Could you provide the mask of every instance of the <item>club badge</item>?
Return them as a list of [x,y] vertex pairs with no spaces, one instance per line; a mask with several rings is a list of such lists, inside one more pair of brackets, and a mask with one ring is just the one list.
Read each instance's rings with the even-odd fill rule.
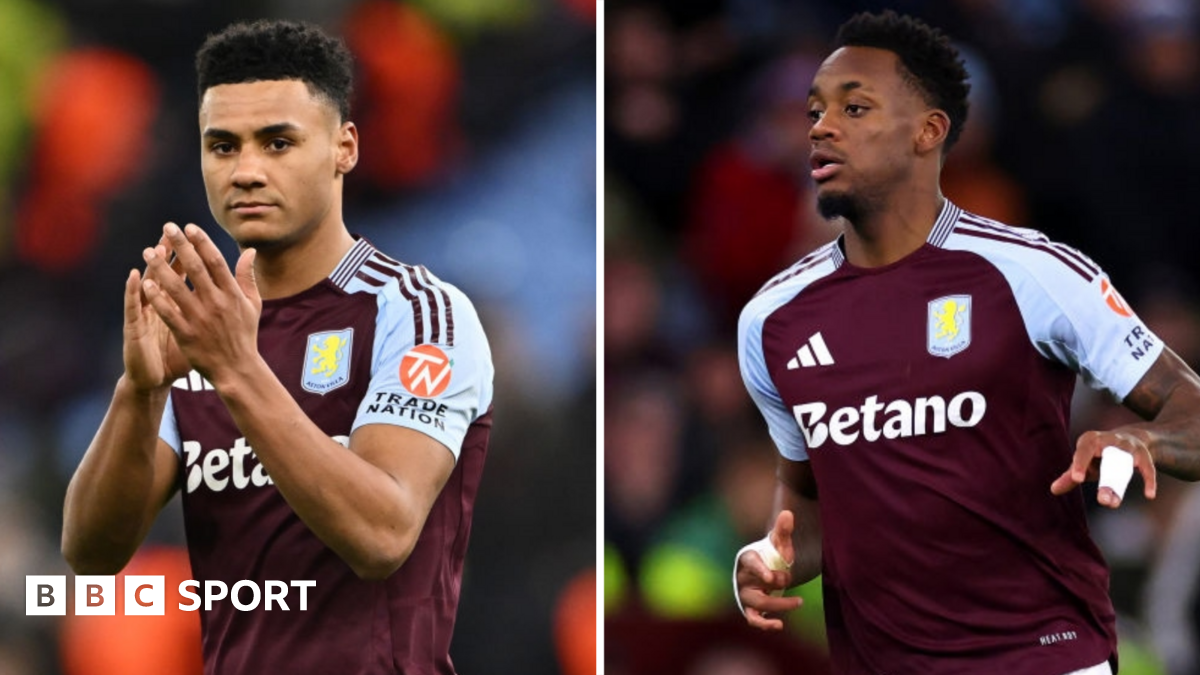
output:
[[939,298],[928,303],[927,332],[927,350],[931,355],[947,358],[965,350],[971,344],[971,315],[972,297],[968,295],[953,295]]
[[347,328],[342,330],[314,333],[308,336],[307,347],[302,376],[302,387],[307,391],[323,395],[349,382],[353,335],[353,328]]

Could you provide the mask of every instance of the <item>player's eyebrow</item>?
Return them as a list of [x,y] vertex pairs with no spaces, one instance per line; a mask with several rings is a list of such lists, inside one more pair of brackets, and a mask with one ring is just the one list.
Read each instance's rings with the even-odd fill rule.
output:
[[203,138],[211,140],[237,140],[238,136],[230,131],[214,128],[204,129]]
[[282,122],[263,127],[257,130],[254,135],[258,137],[274,136],[282,133],[299,131],[300,127],[294,123],[288,122]]
[[[277,135],[282,133],[299,131],[300,127],[294,123],[288,122],[282,122],[265,126],[258,129],[253,132],[254,137],[261,138]],[[217,128],[207,128],[203,133],[204,139],[232,141],[239,138],[238,134],[228,130]]]
[[[844,93],[865,87],[862,82],[856,80],[852,80],[843,83],[838,86],[837,89]],[[808,94],[809,98],[820,96],[820,89],[814,84],[809,90]]]

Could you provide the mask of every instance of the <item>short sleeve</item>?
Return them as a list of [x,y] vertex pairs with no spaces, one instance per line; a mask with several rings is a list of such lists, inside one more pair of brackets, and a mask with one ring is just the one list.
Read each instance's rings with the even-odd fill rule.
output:
[[372,375],[366,395],[359,406],[351,431],[367,424],[389,424],[409,428],[430,436],[448,448],[457,459],[469,425],[490,409],[493,392],[493,366],[489,345],[474,307],[463,293],[451,285],[442,283],[445,291],[447,327],[440,342],[417,342],[410,305],[388,291],[378,293],[379,308],[373,352]]
[[972,238],[973,250],[993,263],[1007,280],[1017,302],[1031,342],[1041,355],[1075,370],[1089,387],[1106,392],[1116,400],[1123,400],[1154,363],[1163,350],[1163,343],[1151,332],[1117,291],[1109,278],[1098,265],[1079,251],[1050,241],[1037,231],[1009,228],[1008,241],[991,241]]
[[174,410],[173,398],[169,392],[163,415],[160,423],[159,438],[165,442],[174,450],[177,455],[181,455],[181,438]]
[[773,306],[771,295],[755,298],[743,311],[739,321],[738,338],[738,352],[739,366],[744,383],[752,399],[767,423],[770,435],[781,455],[790,460],[797,461],[808,461],[807,450],[797,422],[787,409],[768,372],[763,354],[762,333],[765,317]]
[[1162,352],[1164,344],[1140,319],[1113,286],[1107,275],[1101,273],[1089,281],[1078,275],[1071,275],[1045,287],[1046,297],[1054,306],[1042,319],[1036,309],[1032,321],[1039,324],[1035,338],[1042,353],[1076,370],[1088,386],[1108,393],[1117,401],[1123,400],[1150,368]]

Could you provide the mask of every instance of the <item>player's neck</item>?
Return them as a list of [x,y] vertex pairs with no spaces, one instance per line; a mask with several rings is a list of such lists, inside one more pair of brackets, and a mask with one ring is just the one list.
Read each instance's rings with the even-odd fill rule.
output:
[[355,242],[339,218],[335,223],[323,224],[310,236],[287,246],[274,249],[259,250],[255,262],[255,277],[261,297],[265,300],[289,297],[312,287],[331,274]]
[[924,245],[943,206],[944,198],[936,187],[931,191],[920,191],[908,190],[895,194],[884,208],[864,215],[855,222],[845,221],[844,236],[846,258],[853,265],[860,267],[878,267],[891,264],[906,257]]

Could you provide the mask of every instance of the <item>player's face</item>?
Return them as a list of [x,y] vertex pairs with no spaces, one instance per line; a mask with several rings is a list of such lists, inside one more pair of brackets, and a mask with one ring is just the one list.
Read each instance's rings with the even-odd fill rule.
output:
[[815,75],[808,103],[809,116],[813,123],[810,132],[812,146],[811,175],[816,185],[819,210],[827,218],[844,215],[853,222],[856,216],[882,208],[893,191],[903,189],[912,173],[915,150],[914,141],[920,129],[921,114],[929,108],[913,87],[903,80],[897,55],[887,50],[862,47],[842,47],[828,57]]
[[340,226],[341,175],[352,169],[357,157],[357,135],[352,123],[341,123],[334,105],[313,95],[301,80],[275,80],[213,86],[205,92],[200,105],[201,163],[209,205],[213,216],[240,246],[264,249],[283,247],[308,237],[325,226]]

